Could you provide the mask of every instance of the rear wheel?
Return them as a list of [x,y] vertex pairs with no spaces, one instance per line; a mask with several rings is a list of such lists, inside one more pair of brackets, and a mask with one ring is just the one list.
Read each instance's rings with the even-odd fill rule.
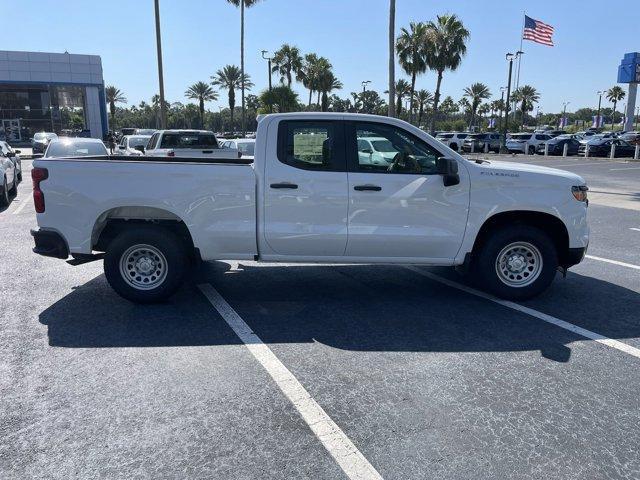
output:
[[483,288],[500,297],[514,300],[520,300],[534,297],[547,289],[553,280],[558,266],[558,258],[556,248],[550,237],[545,233],[537,228],[526,225],[516,225],[502,228],[496,231],[485,241],[476,254],[472,266],[473,277],[477,284]]
[[17,193],[18,178],[17,177],[15,173],[12,186],[10,190],[9,189],[9,193],[11,196],[15,196]]
[[528,154],[533,155],[535,154],[535,150],[536,150],[534,146],[529,146],[528,149]]
[[0,193],[0,206],[8,206],[10,201],[8,185],[7,182],[6,177],[3,177],[2,190]]
[[449,145],[452,150],[457,151],[458,151],[458,145],[456,143],[452,143]]
[[160,227],[150,226],[139,226],[132,230],[123,232],[113,239],[108,246],[104,261],[104,267],[105,275],[109,283],[118,294],[127,299],[139,303],[151,303],[163,300],[171,296],[181,285],[189,264],[185,244],[173,233]]

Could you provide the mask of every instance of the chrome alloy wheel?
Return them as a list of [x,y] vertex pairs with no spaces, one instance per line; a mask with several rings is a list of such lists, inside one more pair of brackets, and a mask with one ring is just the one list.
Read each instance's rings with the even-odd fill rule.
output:
[[497,256],[495,267],[498,277],[505,285],[516,288],[528,286],[532,283],[539,277],[542,270],[543,264],[542,256],[537,248],[533,245],[527,242],[514,242],[504,247]]
[[145,244],[139,244],[131,247],[124,252],[120,258],[120,273],[123,279],[132,287],[139,290],[150,290],[156,288],[164,282],[167,276],[168,267],[166,259],[162,252],[153,246]]

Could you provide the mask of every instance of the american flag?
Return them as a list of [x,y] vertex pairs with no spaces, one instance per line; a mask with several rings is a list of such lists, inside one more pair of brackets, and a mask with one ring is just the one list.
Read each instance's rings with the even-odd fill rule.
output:
[[537,43],[549,46],[554,46],[552,39],[552,36],[555,28],[538,20],[533,19],[525,15],[525,23],[523,33],[523,39],[533,41]]

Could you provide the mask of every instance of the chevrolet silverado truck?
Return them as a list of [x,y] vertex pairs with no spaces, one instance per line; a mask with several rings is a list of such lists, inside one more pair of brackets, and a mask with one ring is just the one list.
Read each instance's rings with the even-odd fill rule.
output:
[[[466,159],[423,131],[401,120],[378,116],[335,113],[289,113],[259,117],[254,160],[231,155],[227,158],[149,157],[90,157],[35,160],[32,172],[34,201],[39,229],[32,231],[35,241],[34,253],[68,260],[71,265],[103,258],[106,278],[117,294],[136,302],[158,302],[174,293],[199,261],[221,260],[283,262],[415,264],[454,267],[472,277],[481,288],[506,299],[527,299],[548,288],[557,273],[582,261],[588,245],[587,186],[582,178],[570,172],[525,164]],[[385,156],[385,162],[371,163],[359,153],[359,139],[382,139],[397,153]]]

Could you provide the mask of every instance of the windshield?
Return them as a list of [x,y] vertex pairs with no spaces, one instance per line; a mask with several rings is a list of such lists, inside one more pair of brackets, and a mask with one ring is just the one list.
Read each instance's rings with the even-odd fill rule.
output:
[[150,137],[146,137],[145,136],[141,137],[129,137],[128,142],[129,148],[133,148],[137,146],[146,146],[148,142]]
[[253,156],[254,154],[255,143],[254,142],[250,142],[242,143],[238,142],[237,144],[238,146],[238,150],[244,155],[249,156]]
[[162,140],[160,148],[200,149],[204,149],[219,148],[217,141],[214,135],[205,133],[190,132],[188,133],[166,133],[162,136]]
[[45,157],[74,157],[81,156],[104,155],[108,155],[106,148],[102,142],[88,142],[58,141],[56,142],[52,142],[47,149]]
[[58,138],[56,134],[54,133],[39,132],[34,134],[34,139],[37,140],[52,139],[56,139]]
[[134,133],[140,135],[152,135],[157,130],[153,129],[136,129],[131,133]]
[[376,151],[381,152],[397,152],[397,151],[389,140],[373,140],[375,141],[371,141],[371,143]]

